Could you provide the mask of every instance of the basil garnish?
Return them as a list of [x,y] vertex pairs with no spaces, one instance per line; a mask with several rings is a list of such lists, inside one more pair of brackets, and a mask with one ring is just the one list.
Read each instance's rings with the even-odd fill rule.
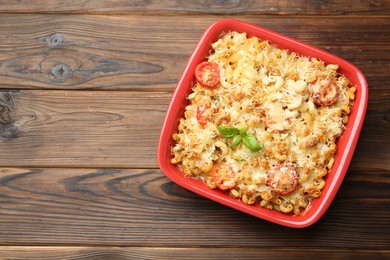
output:
[[253,134],[246,134],[247,128],[244,128],[246,127],[239,129],[238,128],[231,126],[217,126],[218,131],[219,131],[224,138],[233,138],[231,142],[231,146],[233,147],[238,146],[241,142],[249,149],[253,152],[260,151],[258,150],[263,150],[263,148],[258,142],[256,138]]

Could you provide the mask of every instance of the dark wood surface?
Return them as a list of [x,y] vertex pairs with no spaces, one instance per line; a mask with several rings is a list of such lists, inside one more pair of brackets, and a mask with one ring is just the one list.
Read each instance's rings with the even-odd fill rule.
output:
[[[312,259],[390,259],[390,1],[253,1],[178,1],[26,1],[0,2],[0,259],[266,259],[289,258]],[[183,189],[167,179],[158,166],[156,152],[160,129],[170,97],[186,61],[202,33],[208,25],[222,18],[233,18],[253,23],[309,43],[350,61],[362,70],[369,84],[369,103],[366,118],[359,141],[345,180],[326,214],[315,225],[302,229],[294,229],[276,225],[220,205]]]

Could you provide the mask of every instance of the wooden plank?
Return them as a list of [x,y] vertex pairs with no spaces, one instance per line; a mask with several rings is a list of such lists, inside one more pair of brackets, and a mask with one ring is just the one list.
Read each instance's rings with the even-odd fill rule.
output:
[[[280,226],[255,218],[198,196],[170,182],[159,170],[145,169],[38,169],[7,168],[0,171],[0,245],[55,245],[68,246],[72,245],[137,246],[181,246],[192,247],[205,246],[211,248],[215,246],[230,247],[255,247],[264,249],[275,248],[279,249],[292,246],[296,249],[337,249],[388,250],[390,246],[389,203],[389,190],[380,182],[388,182],[387,176],[376,177],[359,182],[348,177],[328,211],[318,223],[306,229],[293,229]],[[348,226],[348,232],[343,231]]]
[[[0,126],[0,166],[8,165],[19,166],[33,165],[83,167],[87,166],[98,167],[157,167],[156,151],[159,133],[171,93],[147,92],[65,91],[20,91],[1,93],[0,104],[1,111]],[[17,153],[17,161],[13,158]]]
[[0,248],[0,255],[6,259],[47,259],[117,259],[169,259],[232,259],[284,259],[288,256],[289,259],[304,259],[308,257],[318,259],[329,259],[329,254],[334,259],[354,259],[366,257],[370,257],[376,259],[385,259],[389,256],[390,251],[386,250],[381,251],[353,249],[335,250],[329,250],[326,255],[321,249],[315,250],[309,249],[302,252],[291,248],[281,249],[274,248],[268,249],[252,247],[248,248],[192,248],[170,247],[86,247],[82,246],[78,247],[32,247],[14,246],[10,247],[4,246]]
[[[222,18],[221,16],[204,16],[200,15],[188,16],[130,16],[32,15],[28,14],[14,15],[0,15],[0,88],[29,89],[82,89],[173,90],[192,50],[203,32],[210,24]],[[235,17],[279,32],[324,49],[354,63],[366,75],[372,89],[390,84],[388,75],[390,60],[390,19],[384,17],[361,19],[358,24],[355,17],[310,17],[280,16],[276,18],[271,16],[258,17],[245,15]]]
[[388,15],[390,8],[390,2],[387,0],[366,1],[362,0],[354,1],[352,5],[349,1],[339,1],[335,0],[325,1],[317,1],[313,0],[307,1],[303,4],[298,1],[291,1],[285,0],[279,1],[265,0],[261,1],[251,0],[242,1],[238,0],[230,0],[222,1],[218,0],[188,1],[171,0],[163,1],[156,0],[148,1],[126,1],[116,0],[107,2],[95,0],[88,0],[46,1],[34,1],[33,6],[29,0],[14,0],[0,5],[0,12],[38,13],[72,13],[127,14],[209,14],[239,14],[243,13],[248,14],[277,14],[281,15],[292,14],[324,15],[347,14],[370,15]]
[[[156,150],[162,124],[171,95],[171,93],[153,92],[111,91],[24,91],[0,92],[0,166],[19,167],[137,167],[158,168]],[[383,135],[389,128],[389,107],[390,89],[384,89],[371,92],[370,106],[362,132],[351,167],[352,171],[363,173],[369,171],[390,170],[389,160],[390,152],[387,145],[390,141],[390,135]],[[385,92],[387,96],[381,97]],[[371,156],[374,151],[376,156]],[[16,161],[14,155],[18,156]]]

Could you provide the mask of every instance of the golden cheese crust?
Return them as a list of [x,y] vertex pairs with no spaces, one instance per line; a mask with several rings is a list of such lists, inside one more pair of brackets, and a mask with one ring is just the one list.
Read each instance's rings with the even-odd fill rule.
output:
[[[287,213],[302,214],[312,199],[320,196],[325,183],[324,178],[333,165],[336,151],[336,140],[344,131],[353,102],[356,89],[345,76],[338,74],[338,65],[332,64],[326,65],[318,59],[304,57],[292,52],[280,49],[256,37],[247,37],[246,33],[228,32],[212,45],[213,51],[207,61],[217,63],[220,71],[220,84],[214,88],[206,88],[197,83],[193,87],[193,92],[188,97],[190,104],[186,107],[184,117],[180,121],[177,133],[172,136],[176,143],[172,150],[172,163],[177,165],[188,177],[200,178],[211,188],[219,188],[248,204],[257,204],[263,207]],[[254,152],[242,143],[232,146],[231,139],[223,137],[216,126],[230,126],[240,129],[246,129],[247,133],[255,136],[264,149]],[[295,183],[288,183],[289,179]]]

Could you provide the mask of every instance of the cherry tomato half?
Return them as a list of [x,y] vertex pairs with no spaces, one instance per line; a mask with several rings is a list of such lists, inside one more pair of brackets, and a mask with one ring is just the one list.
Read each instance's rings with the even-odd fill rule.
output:
[[311,85],[310,83],[309,89],[312,101],[318,105],[323,106],[329,106],[333,104],[337,101],[339,93],[338,91],[338,87],[336,83],[333,79],[329,78],[322,78],[315,80]]
[[296,170],[294,166],[288,165],[279,164],[267,171],[267,185],[271,188],[273,192],[283,195],[290,193],[294,190],[298,182],[298,178]]
[[196,79],[198,83],[205,87],[210,88],[214,88],[219,84],[220,78],[220,71],[218,66],[216,63],[212,62],[205,61],[197,65],[195,72]]
[[237,183],[235,178],[235,174],[232,168],[227,164],[219,164],[215,165],[210,175],[213,181],[217,186],[219,188],[222,190],[226,190],[235,187]]
[[209,104],[204,104],[206,105],[202,105],[197,108],[196,115],[197,120],[202,127],[205,127],[210,120],[211,115],[210,106]]

